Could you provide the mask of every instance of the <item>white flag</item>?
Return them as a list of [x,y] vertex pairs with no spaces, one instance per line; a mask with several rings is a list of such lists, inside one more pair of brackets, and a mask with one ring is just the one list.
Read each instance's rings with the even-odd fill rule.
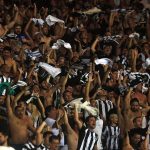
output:
[[108,58],[102,58],[100,59],[96,59],[95,62],[96,65],[102,64],[105,65],[109,65],[111,68],[113,64],[113,61]]
[[41,62],[37,65],[43,68],[45,70],[54,78],[61,73],[61,69],[59,68],[54,67],[46,63],[42,62]]
[[64,21],[57,18],[51,15],[48,15],[46,18],[46,23],[50,26],[51,26],[58,22],[60,23],[64,23]]

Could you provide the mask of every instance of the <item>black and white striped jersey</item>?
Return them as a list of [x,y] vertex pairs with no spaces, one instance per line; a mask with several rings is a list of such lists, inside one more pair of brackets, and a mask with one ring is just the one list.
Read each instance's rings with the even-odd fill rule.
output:
[[[0,83],[2,83],[6,82],[11,83],[12,81],[13,80],[9,77],[6,77],[2,75],[0,75]],[[4,95],[6,94],[6,89],[4,89],[1,94]]]
[[106,126],[103,131],[102,134],[103,148],[107,150],[119,150],[119,146],[120,134],[120,128],[117,126]]
[[98,109],[100,114],[102,114],[102,116],[105,120],[108,118],[106,118],[109,111],[109,110],[114,108],[114,103],[113,105],[112,101],[108,100],[102,100],[98,99],[97,101],[96,99]]
[[9,77],[6,77],[2,75],[0,75],[0,83],[6,82],[10,82],[9,83],[13,80]]
[[22,149],[23,150],[50,150],[47,148],[42,144],[38,146],[35,145],[30,142],[29,142],[25,144],[24,145]]
[[96,145],[98,140],[98,136],[95,132],[90,130],[84,126],[80,129],[79,134],[78,146],[77,150],[93,150],[94,146]]

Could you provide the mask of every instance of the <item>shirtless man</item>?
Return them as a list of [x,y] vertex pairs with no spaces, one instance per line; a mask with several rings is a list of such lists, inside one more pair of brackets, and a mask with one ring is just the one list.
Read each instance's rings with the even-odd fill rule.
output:
[[143,84],[141,83],[139,83],[134,90],[134,91],[131,95],[132,98],[137,98],[138,99],[141,106],[145,107],[148,103],[146,95],[145,96],[142,92],[142,88]]
[[149,109],[149,106],[148,106],[145,108],[141,108],[140,105],[139,100],[136,98],[131,99],[131,95],[132,89],[130,88],[127,95],[126,94],[125,102],[125,106],[124,113],[125,119],[128,123],[128,127],[126,128],[131,129],[134,127],[133,122],[134,118],[138,117],[142,117],[142,119],[145,117]]
[[8,24],[4,25],[0,23],[0,37],[4,37],[10,29],[12,29],[16,22],[18,15],[18,8],[15,4],[14,6],[14,11],[16,12],[15,15],[14,19]]
[[69,150],[76,150],[77,149],[78,141],[78,136],[76,132],[72,129],[68,121],[68,117],[66,112],[64,109],[63,113],[64,111],[64,124],[66,127],[66,135],[67,139],[68,147]]
[[53,104],[53,95],[55,91],[56,91],[59,86],[58,82],[55,86],[49,86],[49,82],[48,84],[47,81],[43,81],[40,85],[40,96],[43,96],[45,100],[44,103],[44,105],[45,107]]
[[22,144],[26,143],[28,141],[29,135],[29,130],[33,132],[35,132],[35,128],[33,127],[33,123],[31,119],[27,116],[25,114],[24,108],[23,110],[22,107],[18,106],[15,107],[15,111],[14,113],[10,104],[10,96],[7,96],[7,100],[6,102],[8,114],[8,119],[10,131],[11,137],[11,141],[13,145],[14,143],[14,148],[16,148],[15,146],[17,143],[17,149],[21,148]]
[[6,64],[8,67],[9,69],[10,67],[11,71],[13,71],[14,74],[15,72],[16,74],[17,70],[15,59],[14,61],[11,55],[12,50],[11,47],[6,46],[6,47],[3,48],[3,51],[1,56],[0,57],[0,67],[2,64]]

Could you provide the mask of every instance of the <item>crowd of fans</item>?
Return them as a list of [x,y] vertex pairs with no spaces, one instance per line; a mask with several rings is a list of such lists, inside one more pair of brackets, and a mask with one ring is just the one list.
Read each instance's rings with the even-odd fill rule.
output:
[[10,0],[0,0],[0,150],[5,148],[19,150],[106,150],[150,150],[150,49],[150,0]]

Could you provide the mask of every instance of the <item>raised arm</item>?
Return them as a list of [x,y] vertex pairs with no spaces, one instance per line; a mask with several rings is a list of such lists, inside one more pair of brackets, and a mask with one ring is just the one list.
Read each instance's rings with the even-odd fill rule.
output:
[[43,136],[42,132],[45,126],[47,125],[45,121],[44,120],[38,128],[37,127],[36,134],[36,145],[40,145],[43,141]]
[[79,129],[81,129],[83,125],[81,121],[79,120],[78,109],[77,105],[75,105],[75,115],[74,113],[75,117],[75,121],[77,124]]
[[60,83],[61,81],[61,92],[60,90],[61,94],[60,92],[61,96],[61,98],[60,101],[62,106],[64,104],[63,93],[64,93],[66,84],[69,76],[69,71],[66,76],[61,78],[60,81],[61,79]]
[[8,24],[5,26],[8,30],[12,29],[14,26],[17,20],[18,14],[18,8],[15,4],[14,6],[15,16],[13,20]]
[[102,39],[98,36],[95,40],[91,47],[92,52],[95,53],[96,51],[96,47],[97,45]]
[[131,100],[130,96],[131,98],[131,93],[133,89],[131,88],[129,88],[129,90],[126,96],[125,97],[125,114],[128,113],[128,112],[130,108],[130,98]]
[[130,144],[129,136],[128,133],[126,133],[123,141],[123,150],[132,150],[133,148]]
[[109,22],[109,31],[111,32],[112,31],[112,27],[114,22],[114,19],[117,14],[117,12],[113,11],[112,11],[110,15]]
[[122,109],[121,111],[120,101],[121,103],[121,97],[119,94],[117,102],[117,112],[119,120],[119,126],[121,129],[121,134],[125,133],[124,132],[124,127],[125,129],[124,123],[124,119],[121,113]]
[[39,107],[41,111],[40,111],[43,118],[45,117],[45,109],[41,101],[38,93],[34,93],[34,96],[38,97],[37,98],[37,102]]
[[64,123],[66,127],[66,130],[67,134],[74,134],[75,133],[73,129],[71,127],[69,123],[67,114],[65,110],[66,109],[63,109],[64,115]]
[[14,97],[13,104],[13,111],[14,109],[17,105],[18,100],[20,99],[29,87],[25,86],[27,87],[22,87],[24,88],[20,91],[22,92],[20,92]]
[[7,110],[8,114],[8,118],[9,117],[15,116],[14,115],[10,102],[10,95],[7,95],[6,102]]
[[131,53],[131,57],[132,61],[131,68],[133,72],[136,72],[136,64],[138,55],[138,51],[136,49],[132,49]]
[[32,22],[32,18],[31,17],[25,27],[24,31],[26,35],[29,39],[32,43],[33,41],[28,31],[29,28]]
[[91,82],[95,79],[93,79],[93,74],[91,72],[88,77],[88,80],[86,84],[85,95],[85,101],[89,101],[90,99],[89,95]]

